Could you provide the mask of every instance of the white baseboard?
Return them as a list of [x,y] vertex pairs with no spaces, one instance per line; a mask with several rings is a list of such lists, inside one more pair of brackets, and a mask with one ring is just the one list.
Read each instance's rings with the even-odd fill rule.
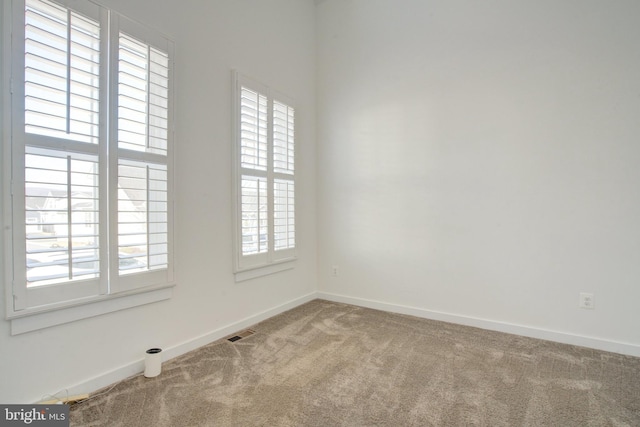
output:
[[[317,298],[317,292],[312,293],[277,306],[259,313],[184,342],[162,350],[162,359],[163,363],[174,358],[203,346],[267,319],[281,313],[313,300]],[[144,358],[115,369],[99,375],[67,388],[68,395],[76,395],[80,394],[91,393],[122,380],[141,373],[144,371]]]
[[562,332],[547,330],[526,326],[471,317],[423,309],[419,308],[348,296],[324,292],[317,292],[317,298],[396,313],[469,326],[495,331],[579,346],[632,356],[640,357],[640,345],[618,342],[591,337],[571,334]]

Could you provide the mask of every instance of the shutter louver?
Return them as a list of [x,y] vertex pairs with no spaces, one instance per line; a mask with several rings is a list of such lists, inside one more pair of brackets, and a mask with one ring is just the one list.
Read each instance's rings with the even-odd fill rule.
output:
[[31,287],[99,277],[99,240],[98,160],[96,156],[65,153],[38,148],[27,147],[25,159],[25,178],[27,273],[27,287]]
[[268,192],[266,175],[268,151],[268,109],[267,98],[255,91],[242,87],[240,93],[240,164],[244,171],[241,180],[241,227],[242,241],[241,250],[243,255],[266,253],[268,249]]
[[267,165],[267,152],[268,146],[267,137],[267,99],[266,97],[245,87],[241,88],[240,107],[240,143],[241,167],[258,170],[266,171]]
[[128,274],[136,272],[166,268],[168,263],[168,225],[167,206],[168,202],[167,173],[167,166],[124,160],[120,160],[118,179],[118,244],[119,274]]
[[274,250],[290,249],[295,247],[295,196],[294,182],[290,180],[275,179],[274,184]]
[[76,141],[97,144],[99,133],[99,80],[100,58],[100,28],[97,22],[45,0],[27,0],[25,12],[25,132],[33,134],[69,139]]
[[273,121],[274,171],[279,173],[294,174],[294,109],[280,102],[274,101],[273,112]]
[[167,155],[168,139],[168,96],[169,62],[168,55],[121,32],[119,39],[118,108],[118,147],[133,150],[163,155]]
[[267,182],[265,178],[248,176],[242,176],[241,183],[241,219],[242,223],[241,227],[242,237],[242,254],[245,255],[268,252],[268,216],[267,193]]
[[273,105],[273,166],[276,177],[274,181],[274,249],[278,251],[295,248],[295,187],[293,179],[294,171],[294,155],[295,151],[294,140],[294,109],[283,103],[274,100]]

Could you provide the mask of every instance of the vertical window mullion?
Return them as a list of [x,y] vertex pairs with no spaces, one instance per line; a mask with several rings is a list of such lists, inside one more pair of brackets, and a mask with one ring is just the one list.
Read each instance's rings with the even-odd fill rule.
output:
[[[12,114],[12,150],[13,154],[12,165],[15,170],[11,174],[12,181],[11,186],[11,194],[12,212],[15,223],[13,229],[13,255],[14,267],[12,289],[13,301],[7,306],[17,311],[27,308],[26,269],[26,224],[25,175],[24,132],[18,131],[25,128],[25,114]],[[12,66],[11,75],[14,82],[26,82],[25,59],[26,45],[23,44],[23,52],[16,52],[12,57]],[[25,84],[16,84],[11,89],[11,111],[25,111]],[[11,27],[13,36],[17,40],[25,40],[26,33],[25,16],[15,11]],[[24,0],[12,5],[18,10],[25,10]],[[18,222],[20,218],[24,218],[23,223]],[[3,11],[9,9],[4,7]],[[7,297],[11,296],[7,292]]]
[[69,133],[71,132],[71,69],[71,38],[72,34],[71,25],[71,20],[72,14],[70,8],[67,11],[67,41],[66,39],[67,45],[66,59],[67,63],[67,72],[66,81],[67,85],[66,92],[66,132]]
[[269,261],[273,261],[274,240],[275,236],[274,231],[274,174],[273,161],[274,155],[273,144],[274,140],[273,135],[273,98],[267,93],[268,105],[267,135],[267,191],[268,233],[268,257]]
[[151,221],[151,189],[150,170],[149,165],[146,165],[145,171],[146,187],[146,219],[147,223],[146,230],[146,258],[147,266],[151,266],[151,255],[150,251],[151,245],[150,246],[151,232],[150,234],[151,225],[150,227]]
[[150,121],[151,121],[149,104],[151,95],[151,46],[147,44],[147,60],[146,79],[147,83],[146,88],[146,95],[147,103],[145,107],[146,120],[145,139],[145,146],[148,150],[150,146]]
[[110,165],[110,155],[111,129],[109,121],[112,116],[110,108],[110,100],[112,95],[110,87],[112,62],[113,62],[110,38],[111,34],[110,23],[111,19],[110,14],[107,10],[101,9],[100,18],[100,45],[99,49],[100,61],[99,84],[99,146],[98,185],[99,192],[98,203],[98,237],[99,247],[98,251],[100,259],[100,294],[105,295],[109,293],[112,274],[110,266],[110,248],[113,241],[111,237],[112,227],[111,215],[112,181],[109,175]]
[[69,154],[66,158],[67,168],[67,184],[66,186],[67,194],[67,260],[68,276],[69,280],[73,280],[73,241],[72,237],[73,229],[73,224],[72,189],[72,162],[71,157]]
[[108,241],[106,251],[108,255],[106,263],[108,271],[107,293],[115,293],[119,291],[118,258],[118,202],[118,177],[119,159],[118,136],[118,87],[119,83],[118,68],[119,59],[118,28],[118,15],[110,13],[108,32],[106,39],[108,48],[108,98],[107,102],[108,114],[107,124],[108,132],[105,149],[106,159],[106,177],[108,193],[106,197],[107,205],[104,210],[107,215],[107,235]]

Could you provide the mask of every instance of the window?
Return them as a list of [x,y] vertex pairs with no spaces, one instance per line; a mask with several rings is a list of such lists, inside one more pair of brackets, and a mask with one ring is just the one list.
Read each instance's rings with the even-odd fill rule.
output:
[[295,259],[296,238],[295,231],[295,116],[291,101],[267,87],[234,72],[235,107],[234,174],[236,200],[234,216],[236,221],[235,258],[236,279],[241,280],[293,267],[290,262]]
[[11,152],[12,259],[13,279],[8,313],[9,318],[118,297],[127,293],[139,293],[169,286],[173,282],[172,251],[172,84],[172,43],[164,37],[96,4],[61,0],[13,0],[11,92],[10,96],[12,131],[7,152]]

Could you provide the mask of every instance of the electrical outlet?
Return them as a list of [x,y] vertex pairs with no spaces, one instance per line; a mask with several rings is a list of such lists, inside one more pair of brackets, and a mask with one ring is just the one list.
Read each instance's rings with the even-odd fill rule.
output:
[[579,307],[585,309],[594,309],[595,307],[594,294],[592,293],[580,293],[579,296]]
[[339,270],[337,265],[333,265],[332,267],[331,274],[333,277],[337,277],[338,275],[338,270]]

